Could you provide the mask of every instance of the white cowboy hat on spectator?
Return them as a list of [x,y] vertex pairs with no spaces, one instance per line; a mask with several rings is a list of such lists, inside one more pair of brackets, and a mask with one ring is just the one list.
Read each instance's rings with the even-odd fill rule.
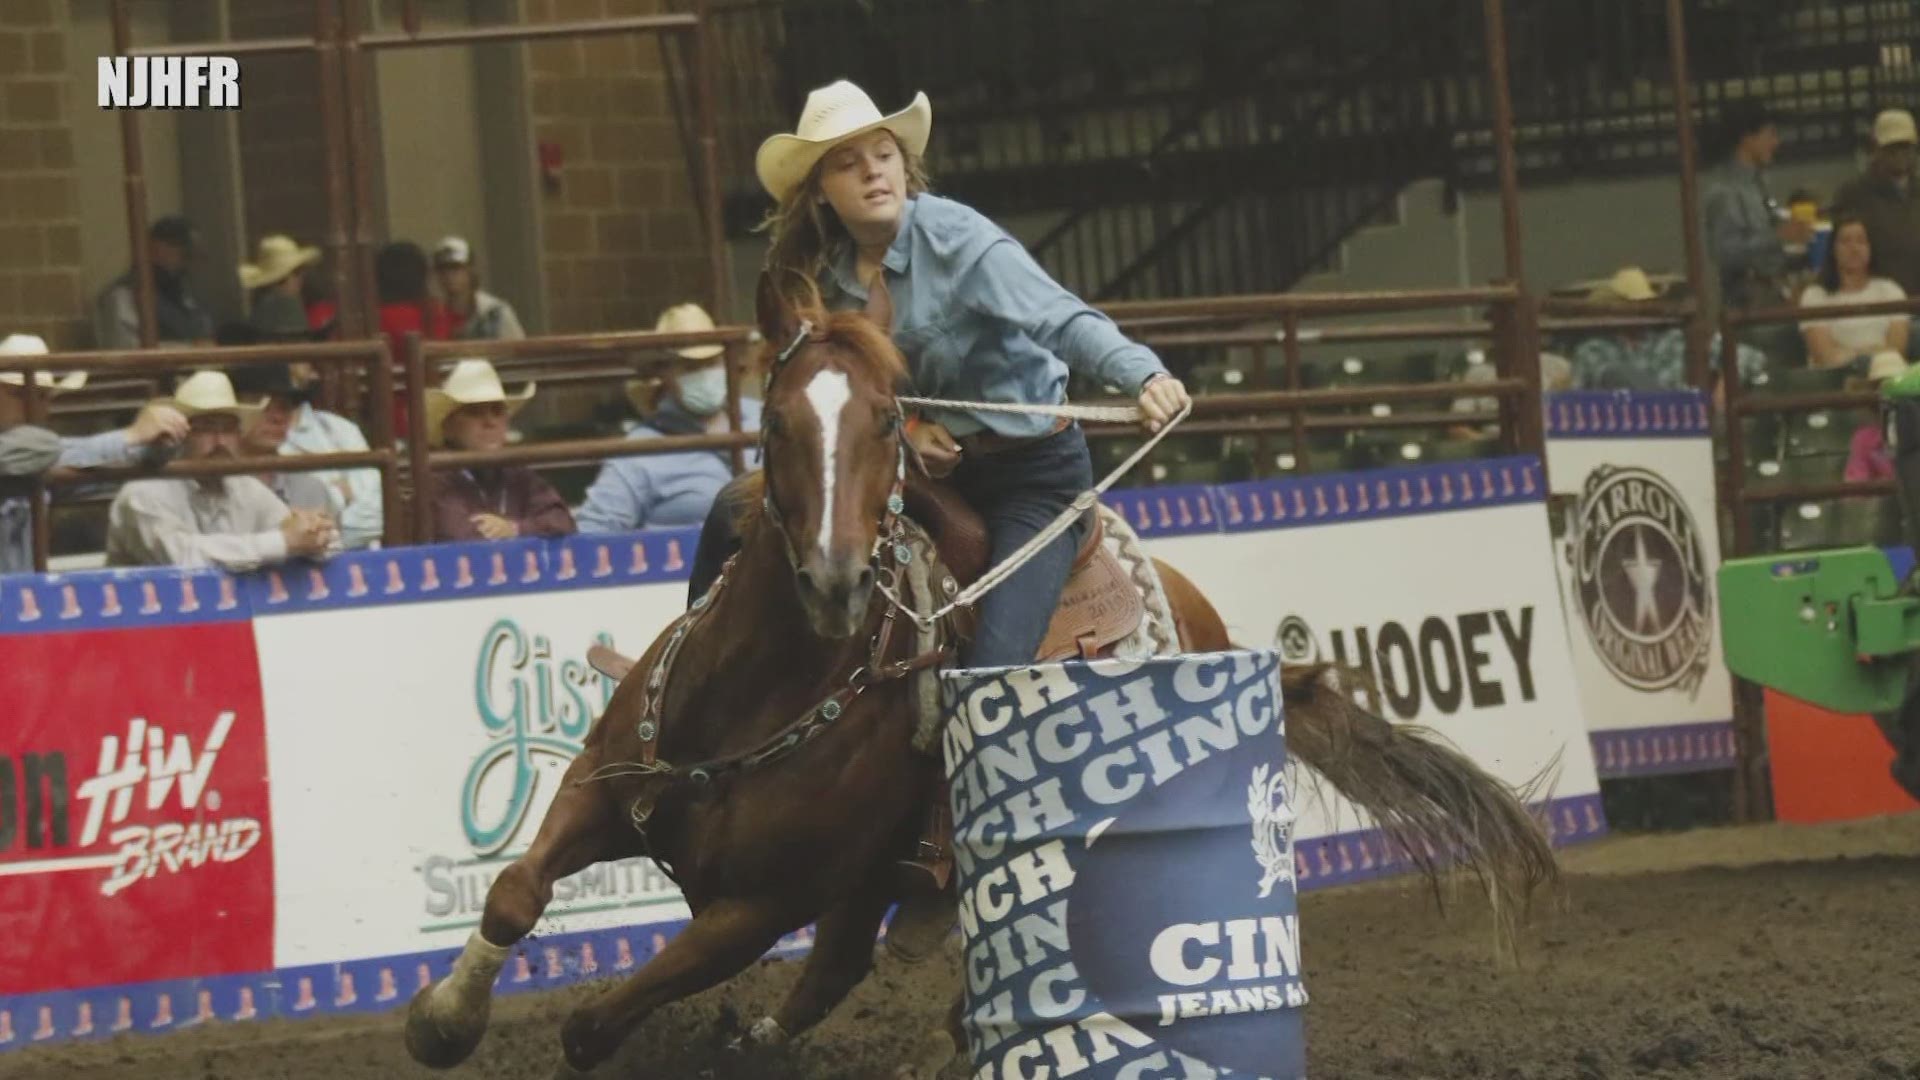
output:
[[242,264],[237,271],[243,289],[252,290],[281,282],[297,270],[312,264],[320,258],[321,253],[318,247],[298,245],[291,237],[282,234],[268,235],[259,241],[255,262]]
[[810,92],[795,132],[772,135],[759,146],[755,161],[756,173],[764,188],[778,200],[784,200],[805,180],[819,160],[841,141],[885,127],[914,155],[924,155],[930,136],[931,106],[925,92],[917,93],[912,103],[900,111],[885,116],[866,93],[850,81],[842,80]]
[[1873,128],[1873,137],[1876,148],[1900,144],[1911,144],[1920,143],[1920,131],[1911,112],[1903,109],[1887,109],[1877,115]]
[[171,406],[189,419],[201,415],[225,414],[236,416],[244,426],[266,406],[266,399],[251,403],[239,402],[230,379],[224,372],[210,369],[196,372],[179,384],[171,398],[160,399],[159,403]]
[[434,249],[432,260],[435,267],[458,266],[470,266],[472,262],[472,253],[470,243],[462,237],[450,235],[441,239]]
[[[43,338],[29,334],[12,334],[0,340],[0,357],[41,356],[48,355],[50,351]],[[77,390],[84,386],[88,377],[85,372],[73,372],[58,378],[46,372],[36,372],[34,382],[36,386],[54,394]],[[24,373],[18,371],[0,372],[0,384],[24,387],[26,382]]]
[[1906,373],[1909,365],[1902,354],[1893,350],[1883,350],[1873,355],[1870,362],[1867,376],[1869,383],[1878,383],[1886,380],[1898,378]]
[[460,359],[447,374],[441,387],[426,390],[427,432],[430,445],[444,444],[443,424],[455,410],[467,405],[501,403],[506,404],[509,417],[516,413],[534,396],[537,384],[529,382],[516,396],[507,394],[496,370],[486,359]]
[[1637,267],[1629,266],[1619,270],[1604,284],[1593,290],[1591,299],[1602,302],[1613,301],[1638,302],[1654,300],[1658,295],[1645,271]]
[[[666,309],[659,317],[654,328],[656,333],[689,333],[716,330],[716,324],[710,315],[697,303],[683,303]],[[719,356],[726,350],[722,344],[684,347],[674,351],[678,356],[692,360],[708,360]]]

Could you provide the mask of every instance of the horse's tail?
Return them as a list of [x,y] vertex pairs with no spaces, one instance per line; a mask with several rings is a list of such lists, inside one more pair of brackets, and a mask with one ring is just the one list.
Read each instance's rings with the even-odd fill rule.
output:
[[1485,888],[1494,912],[1497,957],[1512,959],[1517,935],[1537,889],[1558,884],[1558,866],[1545,830],[1524,803],[1542,784],[1537,780],[1518,793],[1421,727],[1393,724],[1353,703],[1354,674],[1326,664],[1285,667],[1282,674],[1289,751],[1331,783],[1340,793],[1369,812],[1386,835],[1425,874],[1440,900],[1440,878],[1446,863],[1467,866]]

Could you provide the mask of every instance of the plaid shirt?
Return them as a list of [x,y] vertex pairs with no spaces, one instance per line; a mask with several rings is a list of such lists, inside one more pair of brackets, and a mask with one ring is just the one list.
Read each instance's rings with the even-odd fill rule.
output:
[[[1590,338],[1577,346],[1571,358],[1575,389],[1634,390],[1679,389],[1688,387],[1684,330],[1677,327],[1647,335],[1633,336],[1618,335]],[[1738,366],[1743,387],[1753,385],[1767,368],[1767,354],[1745,343],[1737,345]],[[1723,343],[1717,333],[1709,348],[1709,367],[1717,372]]]

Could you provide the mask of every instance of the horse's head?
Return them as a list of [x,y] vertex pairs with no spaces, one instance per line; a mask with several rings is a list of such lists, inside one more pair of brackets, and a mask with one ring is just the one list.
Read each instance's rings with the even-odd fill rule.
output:
[[801,605],[816,634],[833,639],[850,637],[862,627],[874,592],[876,559],[898,513],[909,452],[896,395],[905,390],[907,377],[903,359],[886,334],[889,311],[884,289],[877,289],[866,313],[828,313],[816,304],[796,309],[764,273],[758,295],[759,323],[771,355],[762,422],[765,511],[785,545]]

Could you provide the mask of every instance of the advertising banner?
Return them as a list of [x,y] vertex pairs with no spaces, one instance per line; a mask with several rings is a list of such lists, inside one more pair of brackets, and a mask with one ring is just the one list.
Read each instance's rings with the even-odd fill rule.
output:
[[1241,652],[1123,663],[1111,661],[950,673],[941,680],[946,709],[945,752],[955,816],[967,1005],[964,1019],[977,1078],[1080,1076],[1095,1080],[1167,1075],[1290,1078],[1305,1076],[1300,931],[1295,894],[1291,811],[1276,656],[1270,652]]
[[1554,559],[1582,702],[1592,736],[1597,769],[1603,778],[1731,768],[1735,761],[1731,680],[1723,661],[1714,588],[1720,557],[1708,404],[1698,391],[1653,393],[1580,392],[1551,395],[1548,404],[1548,464],[1552,485]]
[[172,574],[139,582],[96,584],[83,595],[70,585],[0,588],[8,618],[0,622],[0,700],[7,702],[5,735],[0,740],[0,908],[7,930],[0,934],[0,996],[272,967],[274,841],[265,732],[252,626],[244,617],[211,618],[220,588],[209,578]]

